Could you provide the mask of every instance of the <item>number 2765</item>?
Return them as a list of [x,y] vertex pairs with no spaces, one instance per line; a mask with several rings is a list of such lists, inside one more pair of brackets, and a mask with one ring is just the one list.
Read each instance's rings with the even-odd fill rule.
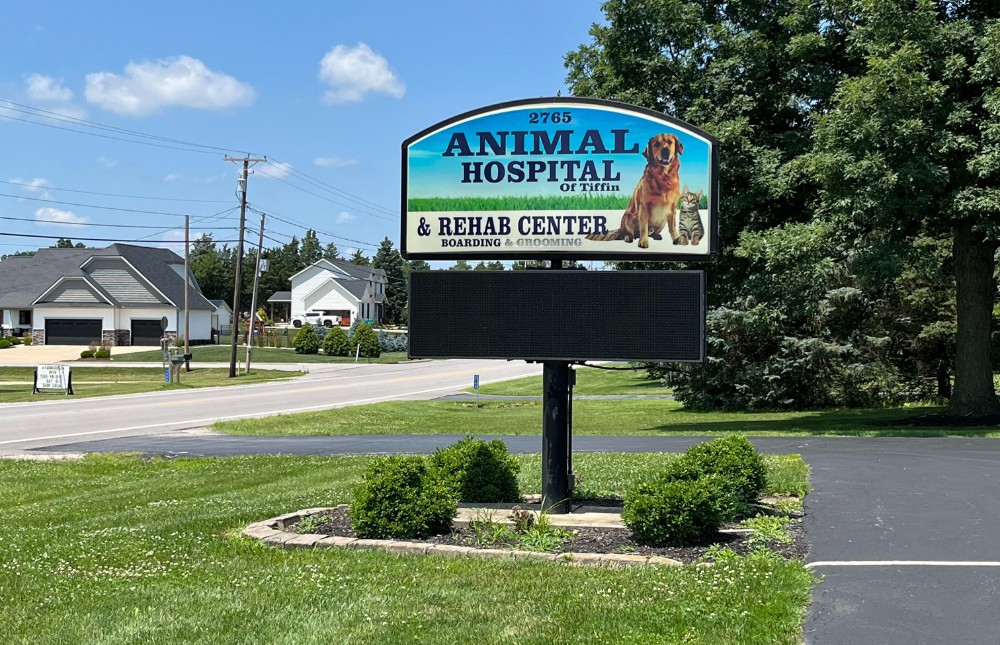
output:
[[556,123],[569,123],[572,119],[571,113],[567,111],[563,112],[533,112],[529,113],[529,124],[547,123],[549,122]]

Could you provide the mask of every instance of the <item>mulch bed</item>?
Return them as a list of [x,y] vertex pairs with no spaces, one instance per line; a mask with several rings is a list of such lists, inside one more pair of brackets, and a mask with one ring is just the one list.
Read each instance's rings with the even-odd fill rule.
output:
[[[677,547],[651,547],[635,542],[629,529],[605,528],[566,528],[572,535],[562,542],[556,552],[599,553],[623,553],[648,556],[656,555],[670,558],[686,563],[697,562],[713,544],[725,547],[739,554],[745,554],[755,549],[745,534],[720,533],[704,543]],[[310,518],[308,531],[301,530],[300,524],[290,525],[286,531],[315,533],[345,537],[355,537],[346,507],[340,507]],[[423,540],[411,539],[406,541],[497,549],[518,548],[517,542],[495,542],[488,545],[478,544],[472,529],[464,527],[455,527],[451,533],[433,536]],[[790,559],[804,559],[808,551],[808,545],[801,522],[793,522],[789,528],[793,539],[789,545],[771,541],[765,545],[769,550]]]

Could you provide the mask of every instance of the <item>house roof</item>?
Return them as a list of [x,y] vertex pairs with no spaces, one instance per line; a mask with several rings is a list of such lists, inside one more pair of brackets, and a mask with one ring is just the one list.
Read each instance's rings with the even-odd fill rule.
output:
[[355,297],[360,300],[364,295],[365,290],[367,286],[367,283],[361,280],[336,280],[336,282],[351,293]]
[[[80,248],[65,249],[53,248],[39,249],[33,256],[12,256],[0,261],[0,309],[28,309],[45,292],[62,278],[90,276],[80,267],[93,257],[121,257],[128,263],[159,292],[178,307],[183,306],[185,286],[185,280],[170,265],[183,265],[183,260],[174,252],[166,249],[120,244],[114,244],[104,249]],[[215,310],[214,306],[194,287],[189,287],[189,305],[192,310]],[[114,304],[121,307],[100,285],[95,283],[96,288]]]
[[209,302],[213,304],[217,309],[225,308],[226,309],[231,309],[225,301],[221,299],[209,299]]
[[275,291],[267,300],[267,302],[282,303],[287,302],[291,302],[291,291]]
[[332,269],[337,270],[354,278],[362,280],[385,279],[385,273],[383,269],[374,269],[370,267],[360,266],[344,260],[334,260],[320,259],[302,270],[293,275],[289,279],[291,280],[300,275],[312,267],[325,265],[328,270]]

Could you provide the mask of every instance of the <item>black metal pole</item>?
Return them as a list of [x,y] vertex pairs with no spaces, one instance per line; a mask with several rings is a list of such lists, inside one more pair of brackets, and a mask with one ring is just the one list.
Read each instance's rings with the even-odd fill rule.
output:
[[562,514],[569,513],[571,509],[571,489],[569,475],[569,363],[561,361],[544,361],[543,366],[543,415],[542,440],[542,511],[554,514]]

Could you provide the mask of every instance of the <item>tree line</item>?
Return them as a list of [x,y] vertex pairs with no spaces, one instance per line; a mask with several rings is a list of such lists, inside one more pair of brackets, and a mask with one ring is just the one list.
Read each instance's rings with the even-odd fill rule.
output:
[[995,0],[609,0],[602,5],[607,23],[591,27],[591,41],[566,55],[567,81],[573,95],[617,100],[665,112],[708,131],[720,139],[720,259],[709,267],[709,364],[694,368],[663,366],[664,373],[678,377],[681,396],[694,406],[744,408],[816,407],[902,399],[929,385],[948,402],[951,415],[983,417],[1000,413],[993,380],[992,340],[996,297],[996,260],[1000,226],[1000,3]]

